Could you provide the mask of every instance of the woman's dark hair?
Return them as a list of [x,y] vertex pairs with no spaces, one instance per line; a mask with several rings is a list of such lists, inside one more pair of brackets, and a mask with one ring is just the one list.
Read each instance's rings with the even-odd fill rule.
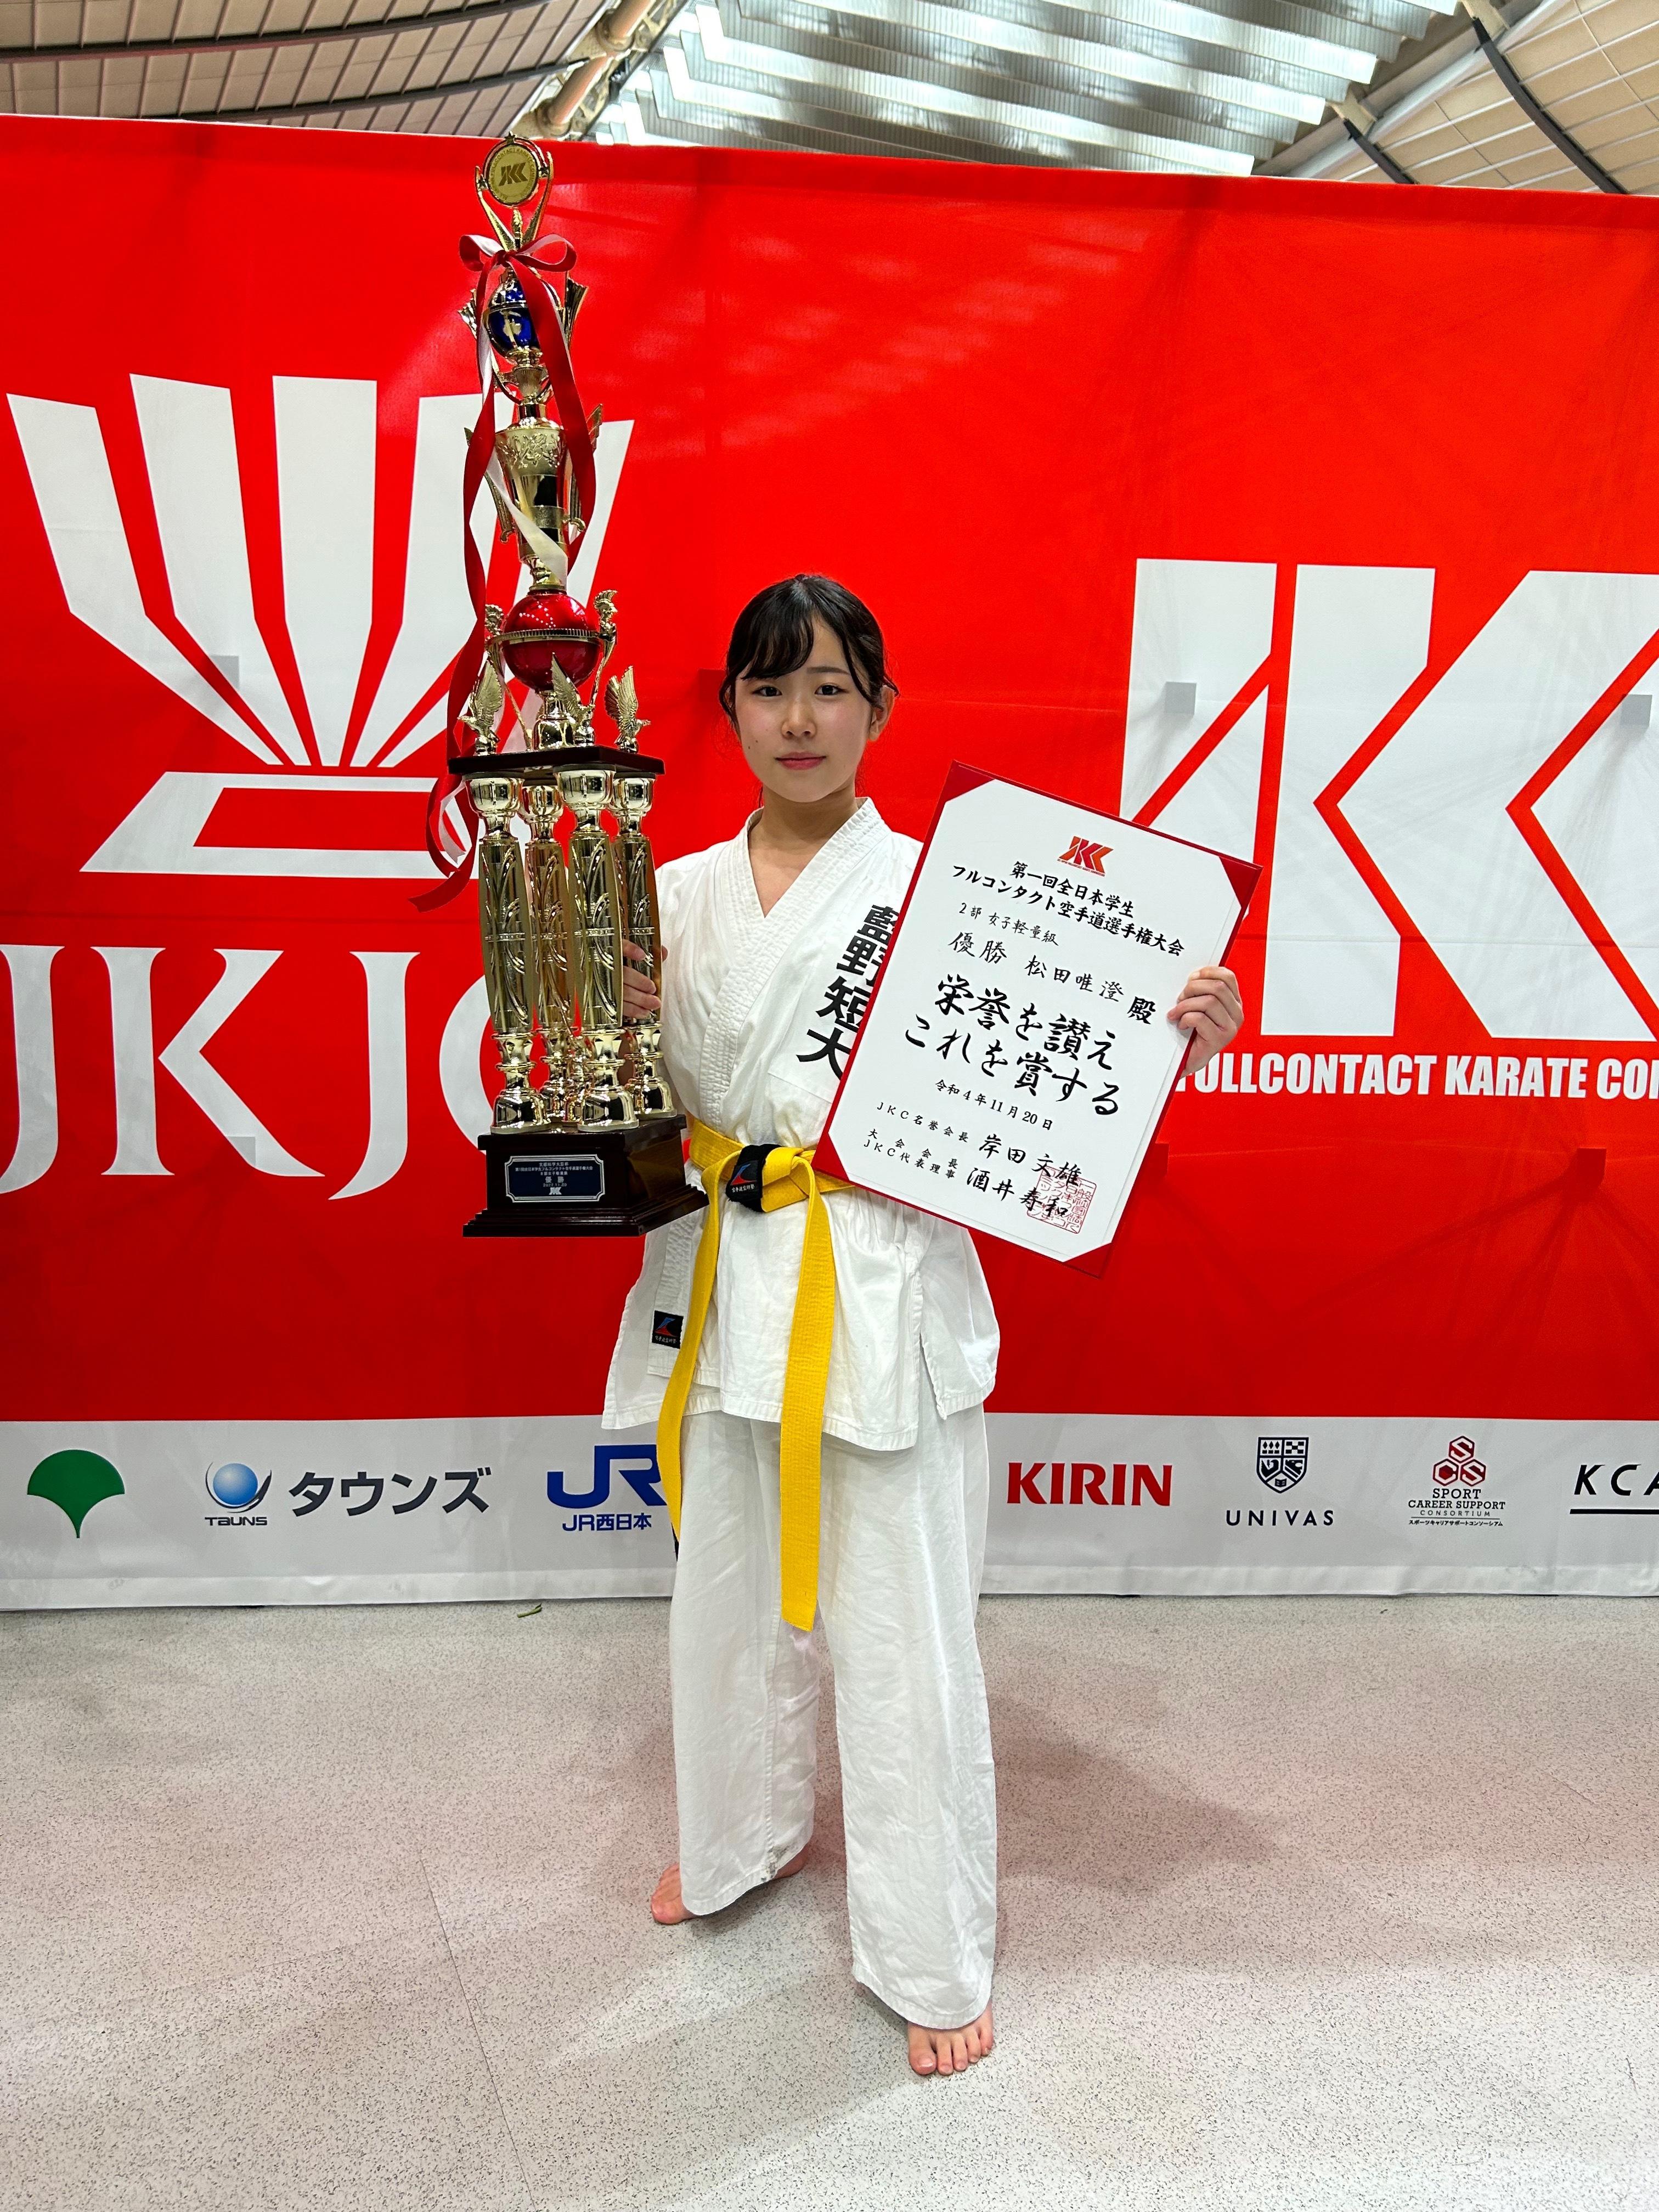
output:
[[840,641],[855,687],[872,707],[880,708],[885,696],[896,696],[897,690],[887,669],[882,631],[868,607],[841,583],[818,574],[801,574],[770,585],[750,599],[737,618],[727,650],[725,677],[718,696],[728,720],[735,720],[736,684],[740,678],[769,681],[804,667],[811,654],[815,619],[820,619]]

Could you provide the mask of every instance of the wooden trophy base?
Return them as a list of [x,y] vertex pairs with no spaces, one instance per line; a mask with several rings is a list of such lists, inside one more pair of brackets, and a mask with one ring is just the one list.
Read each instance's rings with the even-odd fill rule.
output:
[[573,1131],[536,1128],[488,1133],[477,1139],[487,1168],[487,1206],[463,1228],[468,1237],[514,1236],[580,1237],[636,1236],[706,1206],[706,1195],[684,1180],[681,1116],[674,1115],[645,1121],[632,1127]]

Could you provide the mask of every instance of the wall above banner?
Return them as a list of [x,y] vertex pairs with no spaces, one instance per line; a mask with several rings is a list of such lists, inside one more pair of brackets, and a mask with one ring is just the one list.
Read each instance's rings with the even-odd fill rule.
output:
[[[1078,804],[1260,863],[1263,876],[1234,952],[1251,1019],[1231,1052],[1176,1095],[1100,1279],[987,1245],[1006,1340],[996,1408],[1018,1422],[1180,1421],[1183,1451],[1232,1468],[1242,1437],[1311,1437],[1350,1527],[1376,1473],[1364,1425],[1403,1422],[1401,1476],[1464,1436],[1518,1497],[1568,1431],[1659,1420],[1659,207],[1597,196],[1347,193],[1337,186],[582,146],[559,149],[547,220],[582,257],[582,379],[607,398],[574,594],[616,593],[668,777],[651,819],[659,861],[730,835],[753,795],[714,696],[731,619],[755,588],[803,568],[842,575],[880,615],[902,694],[868,787],[894,826],[920,835],[952,758],[1075,795]],[[118,185],[119,229],[93,333],[70,348],[21,315],[0,339],[12,847],[0,936],[0,1207],[10,1267],[0,1529],[27,1507],[75,1546],[142,1505],[137,1487],[89,1505],[82,1540],[30,1476],[57,1452],[123,1462],[136,1423],[210,1515],[270,1510],[201,1489],[216,1468],[270,1470],[234,1437],[270,1423],[455,1424],[454,1464],[501,1468],[489,1425],[590,1418],[637,1250],[593,1249],[578,1279],[532,1249],[471,1249],[487,1011],[471,902],[417,912],[448,668],[471,624],[459,507],[477,363],[457,307],[456,239],[476,223],[472,146],[416,137],[9,118],[0,123],[0,222],[14,268],[39,267],[88,174]],[[1070,1425],[1003,1517],[1092,1529],[1091,1474],[1138,1451],[1076,1447]],[[1653,1519],[1620,1513],[1592,1524],[1638,1586],[1659,1554]],[[1466,397],[1525,360],[1526,408],[1474,434]],[[386,210],[369,287],[336,240],[348,202]],[[471,525],[501,605],[520,584],[484,502]],[[1486,1449],[1497,1423],[1566,1425],[1505,1459]],[[1240,1510],[1302,1510],[1249,1469]],[[375,1571],[447,1572],[403,1538]]]

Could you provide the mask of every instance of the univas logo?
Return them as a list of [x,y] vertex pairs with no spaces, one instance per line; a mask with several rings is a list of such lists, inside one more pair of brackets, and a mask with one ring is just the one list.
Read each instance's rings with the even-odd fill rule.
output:
[[[239,745],[264,773],[167,769],[84,864],[87,872],[395,878],[433,876],[414,801],[432,776],[395,773],[443,727],[447,672],[472,626],[459,518],[466,438],[479,406],[477,392],[419,398],[411,469],[380,429],[380,395],[373,380],[274,376],[269,394],[136,374],[131,380],[147,484],[118,481],[95,407],[11,394],[9,404],[70,612]],[[606,422],[598,435],[595,514],[570,576],[574,595],[589,593],[633,424]],[[409,843],[382,845],[385,794],[408,793]],[[258,475],[259,437],[247,438],[249,419],[264,409],[274,439],[274,483]],[[482,488],[471,527],[487,563],[494,519]],[[158,539],[165,577],[142,576],[131,549]],[[409,482],[406,511],[388,516],[386,482]],[[319,842],[303,838],[327,799],[338,801]]]
[[1259,1480],[1268,1488],[1279,1493],[1290,1490],[1304,1478],[1308,1467],[1309,1440],[1308,1437],[1268,1437],[1257,1439],[1257,1473]]
[[[1308,1472],[1310,1439],[1306,1437],[1273,1436],[1257,1438],[1256,1473],[1263,1486],[1280,1496],[1302,1482]],[[1332,1508],[1224,1508],[1224,1522],[1229,1528],[1306,1528],[1334,1527],[1335,1516]]]
[[1074,836],[1068,848],[1058,856],[1060,862],[1096,874],[1103,874],[1103,861],[1112,849],[1104,844],[1091,841],[1079,835]]
[[254,1510],[264,1500],[273,1477],[268,1473],[262,1482],[253,1469],[242,1462],[232,1462],[204,1471],[204,1483],[209,1497],[222,1510],[203,1516],[208,1525],[220,1527],[267,1526],[267,1516]]

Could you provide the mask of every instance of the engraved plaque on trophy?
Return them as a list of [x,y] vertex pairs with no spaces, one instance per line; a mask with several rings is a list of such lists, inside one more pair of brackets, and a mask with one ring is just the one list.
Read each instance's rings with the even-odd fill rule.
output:
[[[592,515],[594,436],[600,410],[583,410],[570,363],[569,338],[586,289],[570,276],[574,252],[561,240],[535,251],[552,173],[544,149],[507,135],[477,171],[477,192],[498,250],[463,243],[478,280],[465,316],[477,344],[484,411],[472,441],[468,494],[481,473],[495,500],[502,544],[513,544],[529,574],[528,588],[505,613],[473,586],[480,618],[467,668],[471,687],[451,727],[450,774],[466,787],[477,823],[477,880],[484,975],[500,1075],[489,1130],[478,1134],[487,1173],[485,1208],[465,1226],[466,1235],[630,1236],[664,1224],[707,1203],[684,1177],[681,1116],[662,1063],[658,1019],[623,1015],[624,941],[641,949],[661,989],[654,864],[641,824],[664,763],[639,751],[641,721],[632,669],[604,681],[618,634],[614,592],[598,592],[591,611],[568,592],[568,564]],[[495,392],[512,403],[512,422],[493,430]],[[522,683],[533,714],[513,708],[507,678]],[[595,732],[602,696],[611,732]]]

